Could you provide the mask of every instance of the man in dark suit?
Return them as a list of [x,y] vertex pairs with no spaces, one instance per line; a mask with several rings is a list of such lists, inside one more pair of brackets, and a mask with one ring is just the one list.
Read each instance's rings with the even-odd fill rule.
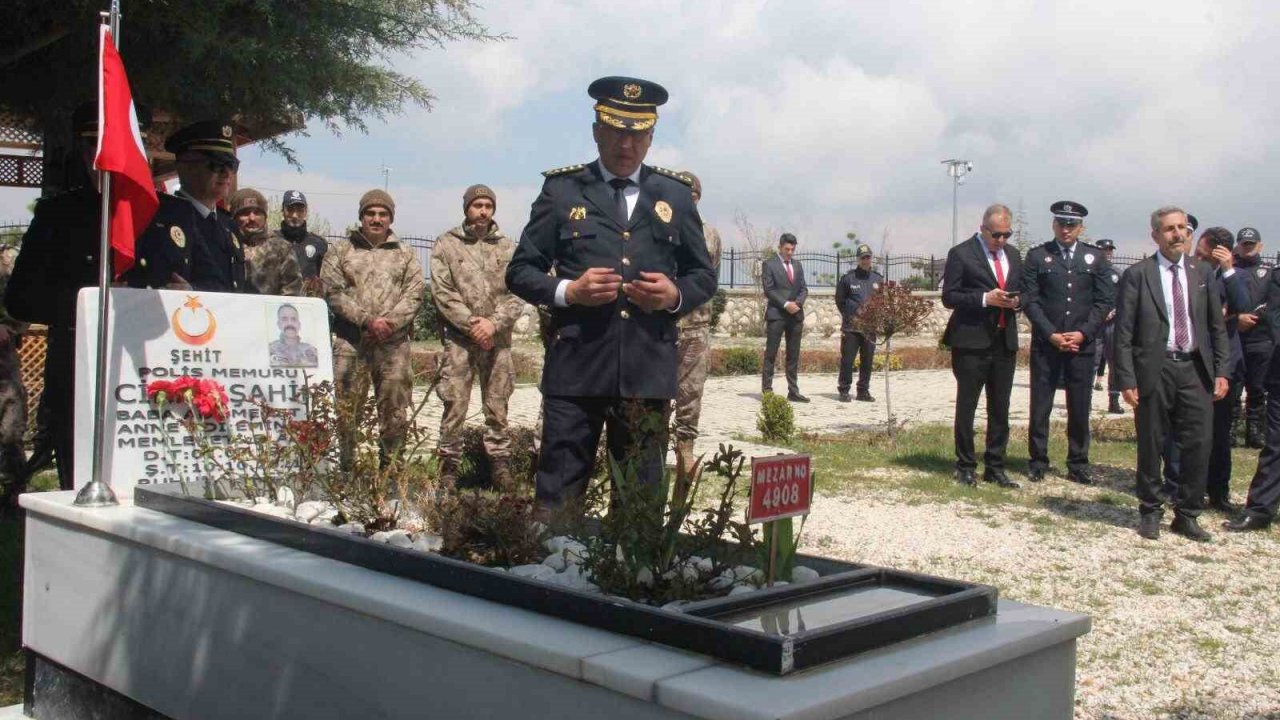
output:
[[797,378],[804,319],[803,307],[807,297],[807,287],[801,262],[793,258],[797,243],[796,237],[788,232],[780,236],[777,254],[764,262],[762,268],[762,283],[767,302],[765,315],[766,329],[766,346],[762,366],[762,393],[771,393],[777,352],[784,334],[786,342],[786,362],[785,369],[788,388],[788,400],[796,402],[809,402],[808,398],[800,393]]
[[1052,204],[1054,239],[1029,251],[1024,266],[1022,305],[1034,332],[1030,351],[1031,385],[1028,480],[1040,482],[1049,466],[1048,447],[1049,424],[1056,389],[1061,382],[1066,388],[1068,419],[1067,479],[1082,484],[1093,484],[1088,459],[1090,436],[1089,418],[1094,371],[1095,345],[1113,303],[1114,288],[1110,278],[1110,268],[1099,248],[1078,240],[1088,212],[1083,205],[1068,200]]
[[[1249,489],[1244,515],[1223,524],[1228,531],[1239,532],[1263,530],[1272,525],[1280,508],[1280,352],[1274,350],[1268,365],[1264,436],[1256,470]],[[1273,269],[1267,275],[1265,300],[1266,306],[1260,314],[1265,316],[1265,326],[1272,333],[1273,347],[1280,349],[1280,273]]]
[[987,411],[986,444],[983,479],[1006,488],[1019,487],[1006,475],[1004,462],[1009,433],[1008,412],[1018,344],[1016,312],[1019,307],[1019,292],[1023,275],[1020,255],[1006,243],[1011,236],[1012,213],[1006,206],[997,204],[986,209],[978,234],[950,249],[945,266],[942,297],[944,306],[952,311],[943,336],[943,343],[952,349],[952,368],[956,381],[956,406],[954,426],[957,482],[971,486],[976,484],[976,459],[974,453],[973,424],[978,400],[985,387]]
[[550,308],[550,325],[542,381],[544,420],[535,491],[541,516],[582,496],[592,468],[602,428],[607,424],[609,453],[620,465],[634,459],[632,470],[641,482],[655,482],[661,477],[665,451],[665,413],[677,391],[677,318],[708,301],[717,286],[703,236],[703,225],[692,197],[691,179],[677,173],[643,164],[657,119],[657,107],[667,101],[667,91],[655,83],[632,78],[610,77],[594,81],[587,91],[596,100],[593,132],[600,160],[550,171],[505,274],[511,292],[531,303]]
[[[1173,504],[1175,515],[1170,530],[1196,541],[1209,541],[1210,535],[1199,526],[1197,519],[1203,507],[1210,443],[1212,401],[1224,397],[1228,390],[1227,365],[1230,354],[1220,299],[1214,290],[1212,268],[1188,255],[1190,236],[1185,210],[1167,205],[1151,213],[1152,237],[1160,251],[1125,270],[1119,286],[1115,335],[1115,367],[1124,400],[1135,410],[1138,449],[1137,486],[1141,517],[1138,534],[1147,539],[1158,539],[1164,502]],[[1168,433],[1175,433],[1181,469],[1173,498],[1162,489],[1161,452]]]

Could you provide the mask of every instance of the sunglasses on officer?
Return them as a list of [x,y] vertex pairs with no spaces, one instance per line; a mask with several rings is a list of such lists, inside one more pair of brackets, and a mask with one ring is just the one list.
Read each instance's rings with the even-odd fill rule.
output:
[[1074,218],[1070,218],[1056,217],[1055,220],[1058,224],[1065,228],[1072,228],[1081,224],[1081,220]]
[[238,171],[240,163],[239,159],[235,157],[221,155],[217,157],[202,154],[187,157],[178,161],[183,163],[196,164],[203,163],[207,170],[211,173],[216,175],[225,170],[230,173],[234,173]]

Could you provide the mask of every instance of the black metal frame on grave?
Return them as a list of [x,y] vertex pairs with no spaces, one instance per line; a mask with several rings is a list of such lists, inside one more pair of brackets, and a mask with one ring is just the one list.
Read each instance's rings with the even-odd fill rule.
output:
[[[815,569],[822,577],[812,582],[778,586],[756,592],[693,603],[675,611],[535,581],[447,557],[395,547],[333,529],[307,525],[196,496],[200,489],[171,485],[136,488],[135,505],[232,532],[449,590],[696,652],[774,674],[783,675],[995,614],[998,591],[993,587],[889,569],[854,564],[813,556],[797,555],[797,562]],[[740,618],[837,596],[878,588],[897,589],[926,599],[813,628],[776,633],[747,627]]]

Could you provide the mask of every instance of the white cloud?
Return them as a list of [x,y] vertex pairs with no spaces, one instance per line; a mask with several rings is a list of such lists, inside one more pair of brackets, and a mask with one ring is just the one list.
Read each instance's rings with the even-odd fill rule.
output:
[[[987,0],[964,2],[687,2],[668,0],[632,5],[583,0],[490,0],[478,15],[492,30],[516,37],[507,43],[462,43],[396,60],[397,67],[418,77],[440,98],[432,113],[411,110],[363,136],[317,137],[298,144],[307,173],[291,174],[275,161],[246,162],[244,182],[304,189],[325,216],[345,218],[363,189],[380,183],[379,163],[392,165],[391,187],[402,207],[396,223],[404,233],[433,234],[456,221],[461,190],[476,180],[499,186],[501,223],[514,232],[523,221],[545,168],[591,159],[587,83],[604,74],[634,74],[661,82],[671,91],[650,157],[652,163],[696,170],[707,185],[702,212],[734,242],[733,213],[741,208],[761,227],[786,227],[815,247],[826,247],[853,228],[876,245],[887,226],[890,246],[900,252],[944,252],[951,241],[951,185],[938,161],[957,156],[973,160],[976,170],[960,192],[960,234],[967,235],[988,203],[1024,204],[1032,232],[1048,237],[1048,204],[1066,197],[1090,206],[1090,234],[1116,238],[1123,252],[1146,252],[1145,218],[1152,207],[1172,201],[1186,204],[1204,221],[1235,228],[1250,223],[1271,239],[1271,193],[1280,177],[1280,143],[1272,131],[1280,100],[1268,91],[1280,50],[1280,8],[1260,0],[1087,0],[1027,3]],[[0,218],[17,202],[0,191]]]

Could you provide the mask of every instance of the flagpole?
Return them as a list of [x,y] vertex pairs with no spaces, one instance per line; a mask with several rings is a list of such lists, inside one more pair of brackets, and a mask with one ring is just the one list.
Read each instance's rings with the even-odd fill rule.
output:
[[[76,506],[93,508],[116,506],[119,502],[104,473],[104,441],[106,432],[105,393],[109,353],[110,269],[111,265],[110,224],[110,196],[112,180],[111,173],[99,169],[101,197],[101,215],[98,276],[99,300],[97,343],[97,361],[93,399],[94,429],[92,443],[92,480],[78,492],[74,502]],[[119,0],[112,0],[109,13],[102,13],[107,19],[113,42],[119,47],[118,37],[120,13]],[[99,134],[105,131],[101,123],[103,115],[101,91],[99,97]],[[103,80],[99,77],[100,88]]]

